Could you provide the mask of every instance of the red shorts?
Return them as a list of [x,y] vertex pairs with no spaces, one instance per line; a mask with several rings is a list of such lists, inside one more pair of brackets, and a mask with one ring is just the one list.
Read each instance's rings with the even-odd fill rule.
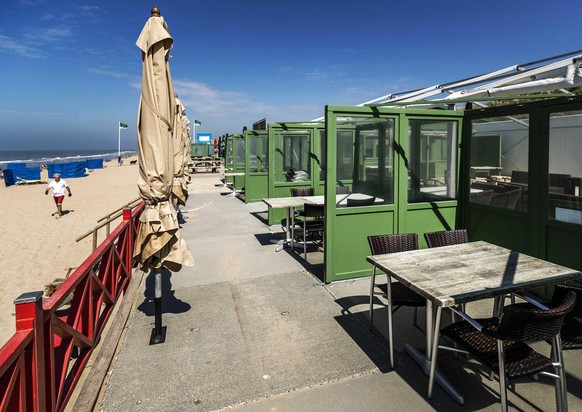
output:
[[59,196],[54,196],[54,200],[57,205],[61,205],[65,196],[63,195]]

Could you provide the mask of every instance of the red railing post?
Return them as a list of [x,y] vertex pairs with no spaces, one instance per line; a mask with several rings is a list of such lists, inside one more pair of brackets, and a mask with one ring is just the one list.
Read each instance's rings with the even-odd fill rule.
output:
[[128,223],[126,239],[127,243],[125,250],[126,250],[126,254],[124,257],[125,261],[124,262],[128,272],[128,277],[131,278],[132,274],[133,261],[134,241],[134,224],[132,214],[132,207],[123,207],[123,221]]
[[46,411],[46,385],[45,352],[43,312],[42,303],[42,292],[38,291],[21,294],[14,302],[15,306],[16,326],[16,331],[33,330],[32,353],[32,370],[26,371],[31,377],[26,379],[30,382],[29,388],[31,393],[27,394],[28,399],[32,402],[32,410],[37,411]]

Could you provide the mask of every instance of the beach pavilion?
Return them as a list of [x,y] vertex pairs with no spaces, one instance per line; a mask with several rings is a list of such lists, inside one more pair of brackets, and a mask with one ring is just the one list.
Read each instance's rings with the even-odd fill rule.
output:
[[[580,98],[563,88],[580,84],[579,55],[575,52],[530,63],[513,66],[491,73],[398,95],[388,95],[357,106],[326,106],[325,116],[308,122],[281,122],[268,125],[268,141],[261,143],[268,146],[268,198],[289,197],[290,187],[313,188],[315,194],[325,194],[325,220],[324,281],[329,282],[369,275],[371,270],[365,259],[369,252],[366,236],[383,233],[418,233],[459,228],[468,229],[471,240],[485,240],[575,268],[582,268],[582,259],[576,251],[582,240],[582,212],[580,190],[582,172],[578,166],[582,146],[576,137],[581,125]],[[350,192],[376,198],[372,205],[349,207],[335,202],[337,186],[346,186]],[[274,224],[284,217],[282,209],[269,209],[269,224]],[[251,175],[249,164],[254,154],[249,140],[247,144],[247,176]],[[506,101],[510,99],[516,103],[503,106],[487,105],[490,100]],[[555,94],[534,94],[557,89]],[[247,183],[254,188],[255,180]],[[426,247],[421,235],[421,247]]]

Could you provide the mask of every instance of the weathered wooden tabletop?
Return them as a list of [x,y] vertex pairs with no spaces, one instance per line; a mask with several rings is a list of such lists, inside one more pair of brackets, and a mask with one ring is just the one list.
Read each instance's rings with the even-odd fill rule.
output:
[[366,257],[369,262],[436,304],[446,307],[528,289],[581,277],[582,273],[576,270],[555,264],[482,241],[463,244]]

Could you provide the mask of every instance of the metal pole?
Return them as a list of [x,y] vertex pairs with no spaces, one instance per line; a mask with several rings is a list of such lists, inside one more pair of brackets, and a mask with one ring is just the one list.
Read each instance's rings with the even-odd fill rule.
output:
[[154,287],[154,299],[155,321],[150,340],[150,345],[157,344],[165,342],[166,328],[162,326],[162,271],[155,270]]
[[118,122],[118,160],[120,157],[120,132],[121,128],[120,123],[122,122]]

